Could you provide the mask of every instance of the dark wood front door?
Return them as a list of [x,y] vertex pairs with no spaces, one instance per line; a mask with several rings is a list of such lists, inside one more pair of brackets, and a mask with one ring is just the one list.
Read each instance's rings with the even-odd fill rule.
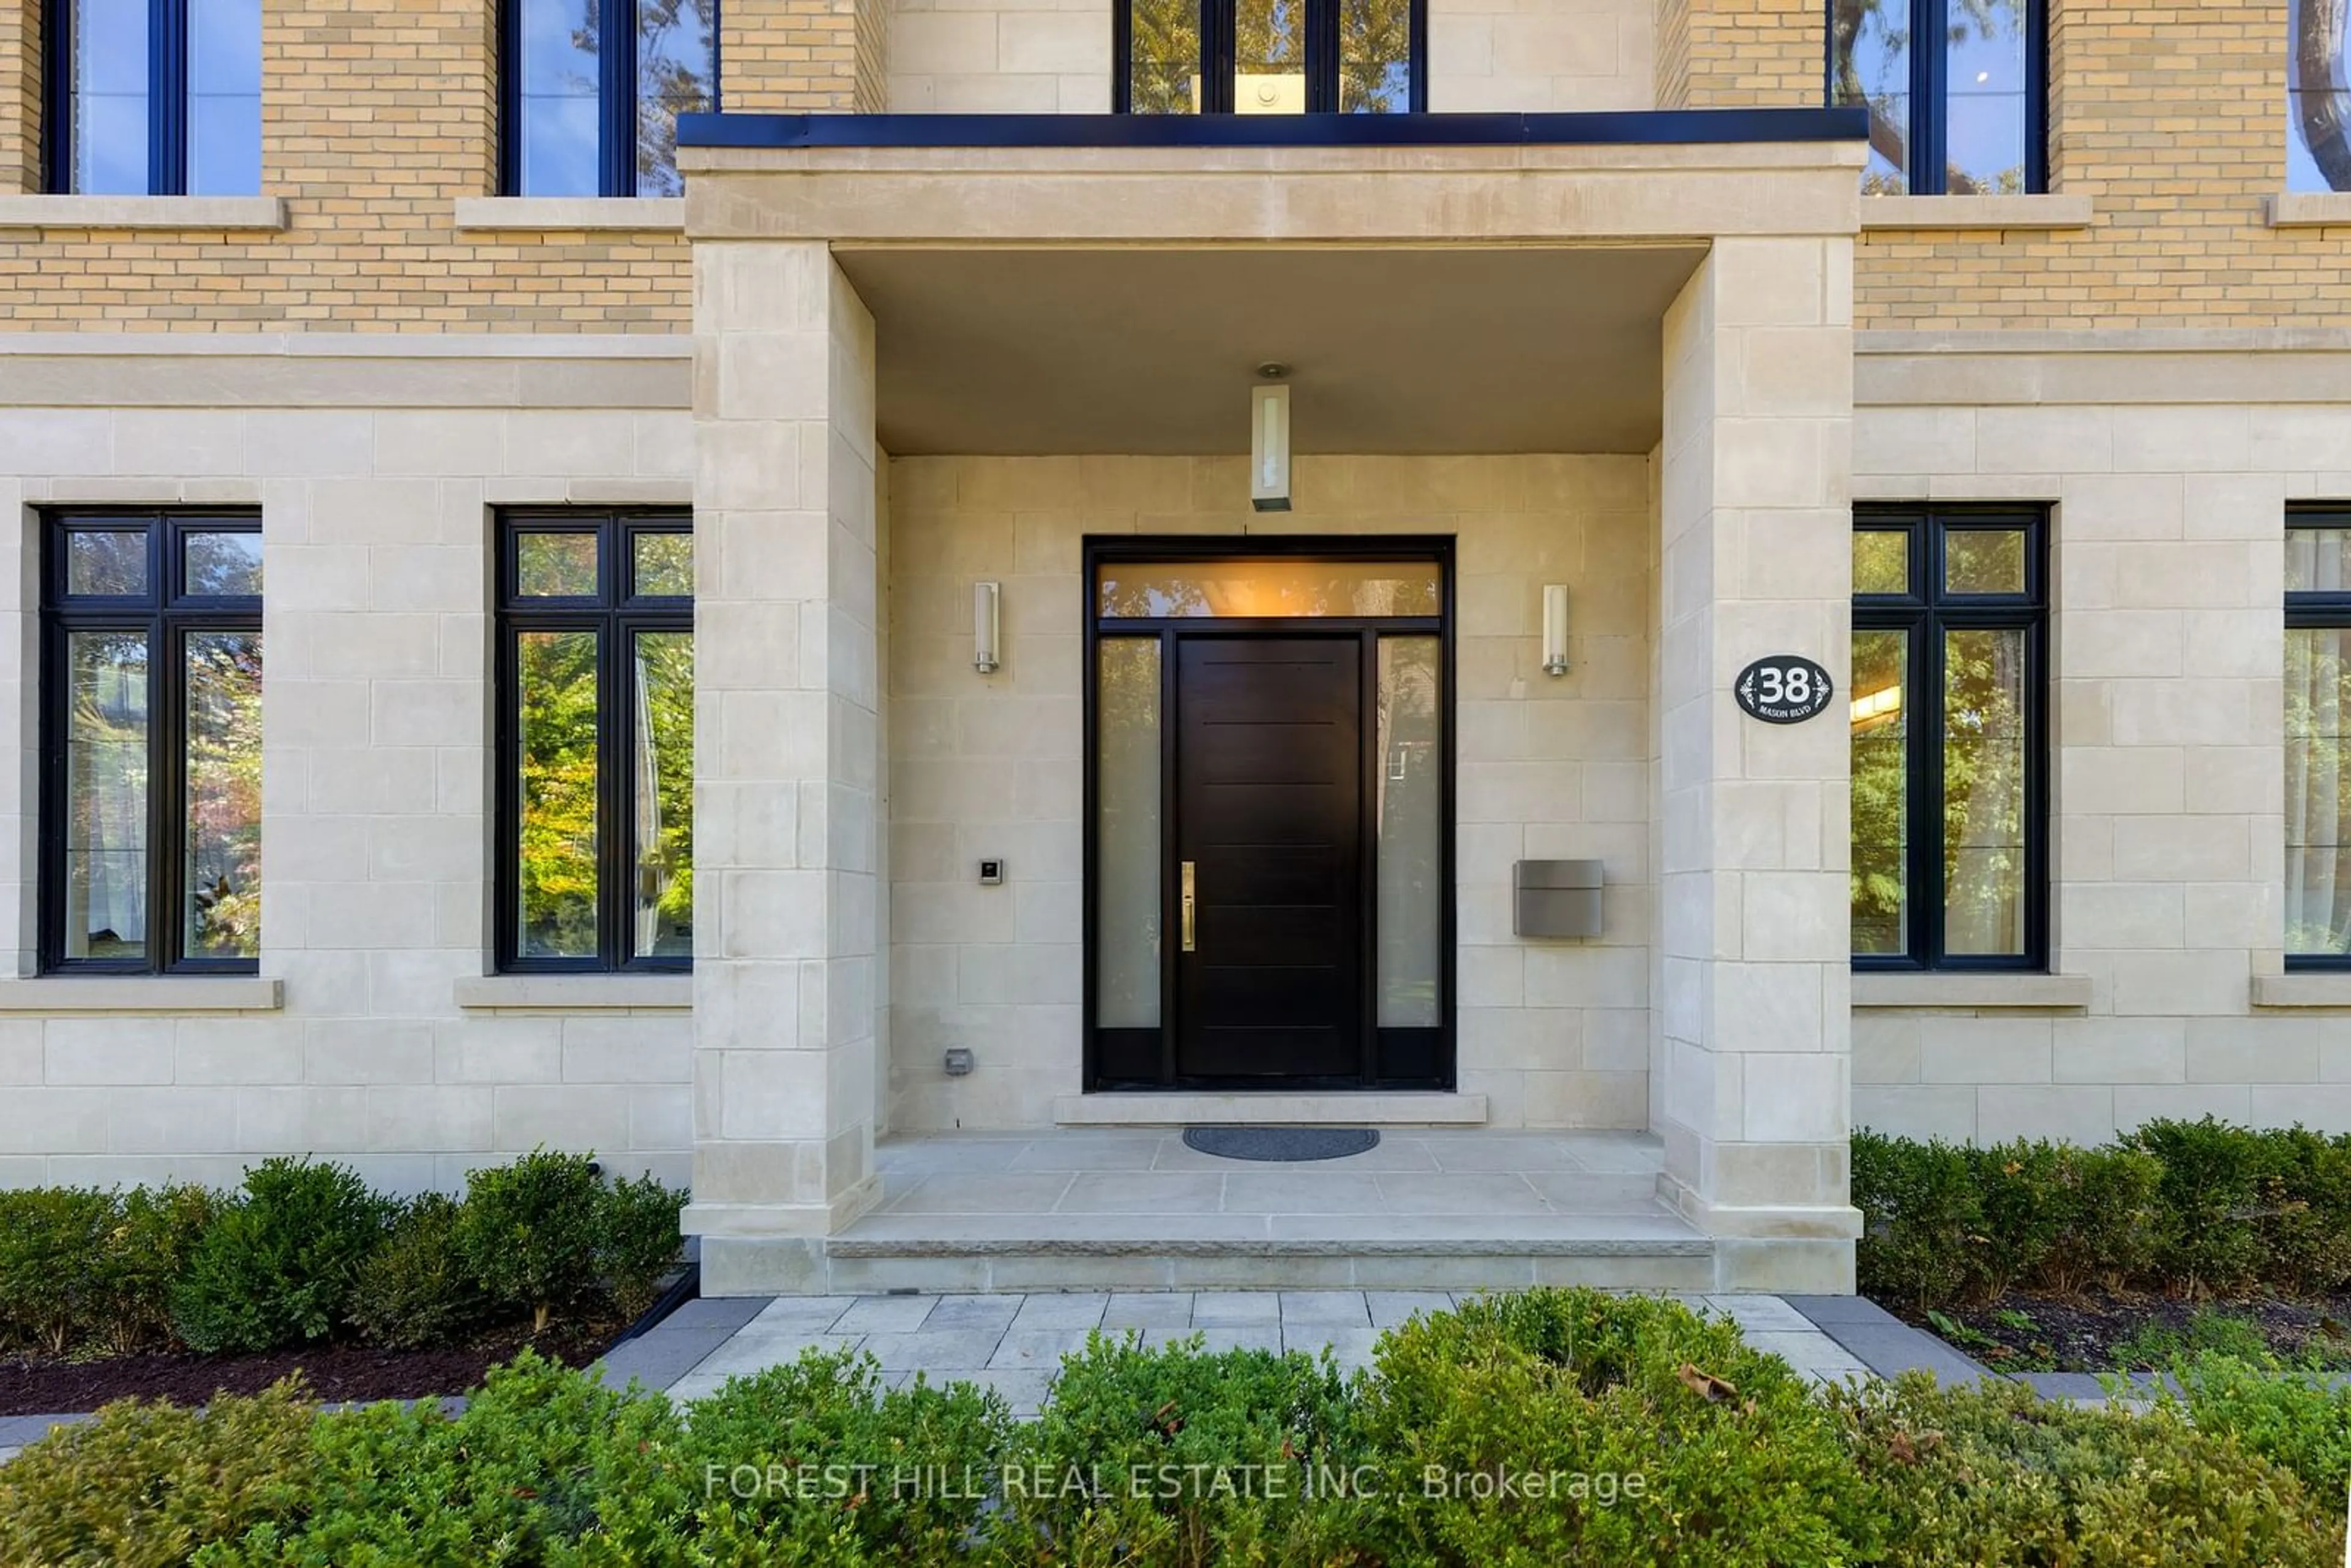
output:
[[1362,800],[1363,638],[1353,634],[1180,635],[1176,685],[1176,852],[1178,910],[1176,1071],[1191,1080],[1360,1079],[1364,1071],[1364,936]]

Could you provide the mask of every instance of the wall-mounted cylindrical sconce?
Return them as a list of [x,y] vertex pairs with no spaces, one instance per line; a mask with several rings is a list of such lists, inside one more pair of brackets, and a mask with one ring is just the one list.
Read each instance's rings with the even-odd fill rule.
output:
[[[1280,384],[1259,384],[1252,391],[1251,501],[1257,511],[1287,511],[1290,509],[1290,387]],[[1260,375],[1272,376],[1287,373],[1282,366],[1260,366]]]
[[974,584],[974,664],[977,672],[984,674],[992,674],[999,668],[1000,584],[993,580],[982,580]]
[[1542,641],[1543,668],[1546,674],[1555,677],[1563,675],[1569,671],[1568,648],[1568,588],[1562,584],[1548,584],[1543,587],[1542,608]]

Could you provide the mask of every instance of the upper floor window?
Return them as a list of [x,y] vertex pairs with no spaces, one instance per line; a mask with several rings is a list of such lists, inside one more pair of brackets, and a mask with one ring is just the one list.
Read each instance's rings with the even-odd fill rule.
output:
[[1873,194],[2013,194],[2046,190],[2045,0],[1831,0],[1827,94],[1832,104],[1868,109],[1869,160],[1864,173],[1864,192]]
[[2044,519],[2040,513],[1983,508],[1931,510],[1857,507],[1855,518],[1851,699],[1851,936],[1856,968],[2040,969],[2047,958]]
[[261,904],[262,543],[258,520],[248,514],[72,513],[50,516],[44,528],[40,955],[44,970],[112,973],[253,971],[258,963]]
[[507,970],[603,970],[688,967],[693,938],[693,540],[685,513],[511,513],[502,519],[498,640],[497,958]]
[[716,106],[717,0],[505,0],[503,184],[507,194],[535,196],[674,196],[684,190],[676,166],[676,116],[712,110]]
[[53,0],[49,12],[48,184],[57,192],[89,194],[253,194],[261,189],[261,0]]
[[2296,192],[2351,191],[2351,87],[2346,87],[2346,21],[2351,19],[2343,0],[2292,0],[2288,80],[2288,188]]
[[1426,108],[1426,26],[1425,0],[1121,0],[1116,16],[1114,108],[1122,112],[1165,114],[1345,112],[1381,113],[1423,112]]
[[2284,731],[2285,746],[2285,961],[2289,967],[2351,967],[2351,748],[2345,743],[2351,738],[2351,507],[2294,509],[2286,518]]

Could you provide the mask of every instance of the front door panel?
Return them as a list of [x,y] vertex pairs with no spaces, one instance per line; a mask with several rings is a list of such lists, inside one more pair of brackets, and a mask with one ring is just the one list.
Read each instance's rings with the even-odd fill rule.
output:
[[1362,638],[1347,635],[1188,635],[1177,639],[1176,853],[1178,894],[1188,863],[1194,902],[1188,924],[1178,916],[1176,1076],[1188,1079],[1359,1078],[1363,1071]]

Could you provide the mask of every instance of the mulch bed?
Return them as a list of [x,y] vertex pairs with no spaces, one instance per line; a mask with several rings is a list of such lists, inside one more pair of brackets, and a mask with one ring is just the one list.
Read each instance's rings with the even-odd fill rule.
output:
[[1965,1331],[1956,1337],[1906,1301],[1882,1301],[1878,1303],[1907,1322],[1938,1335],[1995,1371],[2103,1372],[2159,1369],[2126,1352],[2168,1340],[2180,1347],[2195,1348],[2193,1326],[2200,1314],[2217,1313],[2253,1323],[2273,1352],[2294,1359],[2314,1348],[2336,1366],[2351,1367],[2351,1298],[2310,1301],[2256,1300],[2193,1301],[2168,1297],[2091,1291],[2074,1298],[2011,1292],[1988,1304],[1948,1309],[1942,1314]]
[[526,1346],[572,1366],[584,1366],[600,1357],[626,1325],[619,1321],[558,1322],[535,1339],[525,1323],[486,1331],[461,1346],[403,1352],[337,1342],[261,1354],[205,1356],[184,1353],[143,1354],[76,1361],[12,1355],[0,1358],[0,1416],[84,1412],[129,1396],[192,1405],[203,1403],[217,1392],[255,1393],[299,1370],[312,1396],[326,1402],[428,1397],[467,1393],[478,1385],[486,1368],[509,1360]]

